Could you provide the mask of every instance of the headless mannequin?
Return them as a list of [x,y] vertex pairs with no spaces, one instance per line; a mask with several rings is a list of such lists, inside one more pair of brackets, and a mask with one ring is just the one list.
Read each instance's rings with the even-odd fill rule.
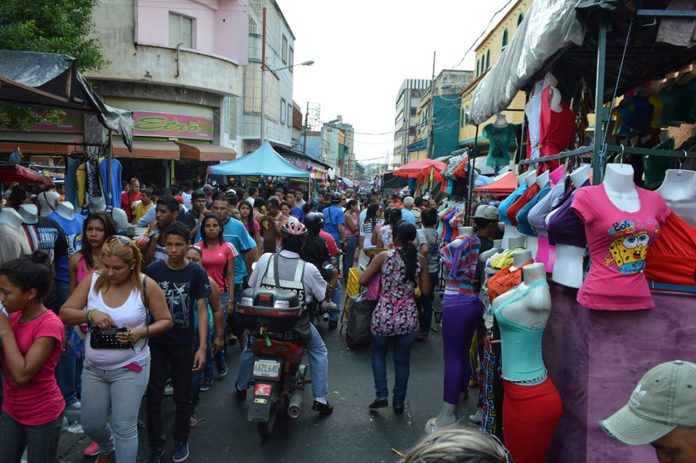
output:
[[[531,251],[531,255],[532,259],[536,258],[539,245],[538,244],[538,240],[536,236],[529,235],[525,235],[526,239],[526,247]],[[549,183],[549,178],[550,172],[547,170],[535,178],[535,183],[536,182],[540,189]],[[527,186],[530,186],[529,182]]]
[[[555,247],[556,257],[553,269],[552,280],[569,287],[576,288],[580,288],[583,280],[583,261],[585,253],[585,248],[581,248],[576,246],[557,243]],[[584,164],[569,175],[576,188],[580,187],[589,179],[590,165]],[[551,217],[555,210],[549,214],[546,220]]]
[[[522,325],[532,328],[545,328],[547,322],[550,314],[551,306],[551,298],[548,286],[539,286],[520,299],[506,306],[503,313],[506,318]],[[498,309],[502,304],[528,289],[532,285],[537,282],[546,280],[546,274],[544,265],[540,263],[533,263],[522,268],[523,279],[523,283],[514,289],[503,294],[496,298],[493,302],[494,309]],[[527,250],[515,252],[514,258],[520,257],[520,264],[525,262],[523,254],[530,252]],[[517,258],[515,264],[517,266]]]
[[[516,227],[512,225],[505,224],[504,228],[503,243],[503,248],[508,249],[510,248],[508,240],[509,240],[511,236],[518,235],[518,232]],[[518,176],[518,185],[522,185],[526,180],[528,176],[535,175],[535,171],[531,170],[523,173]]]
[[40,210],[41,217],[45,217],[49,215],[56,210],[58,204],[59,194],[53,191],[47,191],[45,192],[41,192],[37,197]]
[[71,221],[75,219],[75,214],[73,205],[66,201],[62,201],[64,202],[59,202],[56,209],[56,213],[63,218],[67,220]]
[[3,207],[0,211],[0,223],[4,224],[16,229],[20,228],[23,222],[23,218],[17,211],[12,208],[8,207]]
[[657,191],[664,199],[670,209],[686,222],[692,226],[696,227],[696,171],[669,169],[666,173],[664,181]]
[[17,211],[10,207],[3,207],[0,211],[0,264],[18,258],[22,255],[30,254],[31,250],[29,243],[21,227],[23,221],[21,216]]
[[498,128],[503,128],[507,126],[508,122],[506,118],[502,113],[498,113],[496,116],[496,120],[494,121],[494,125]]
[[562,98],[560,91],[554,86],[551,86],[550,91],[551,100],[550,103],[550,108],[553,112],[560,113],[562,110],[561,102]]
[[505,249],[525,248],[525,236],[521,235],[514,235],[516,236],[512,236],[509,240],[508,245]]
[[[117,230],[126,230],[130,226],[127,215],[123,209],[114,207],[111,214],[116,226]],[[105,201],[103,196],[93,196],[89,198],[88,208],[90,213],[105,211],[106,207]]]
[[503,250],[502,245],[502,241],[501,239],[495,240],[492,248],[479,255],[479,262],[485,265],[485,264],[490,257],[502,251]]
[[606,171],[604,181],[602,183],[606,193],[613,205],[622,211],[631,213],[639,210],[641,206],[638,192],[633,182],[634,170],[630,164],[621,164],[611,163],[606,166]]
[[[444,401],[440,414],[436,417],[429,420],[426,424],[426,433],[434,432],[445,427],[451,427],[464,415],[463,408],[467,398],[467,392],[465,391],[460,393],[456,404]],[[444,327],[448,323],[461,322],[465,324],[470,323],[475,324],[478,319],[481,315],[480,311],[477,317],[460,320],[448,317],[446,313],[443,315],[443,337],[448,336],[452,336],[447,329],[449,327]],[[474,236],[474,231],[473,227],[459,227],[458,231],[460,237],[466,237],[470,238]],[[446,294],[443,303],[443,311],[458,311],[460,307],[450,308]],[[475,296],[471,296],[473,300],[472,306],[473,311],[482,310],[481,304]],[[465,240],[458,237],[449,245],[454,248],[459,248]],[[471,337],[467,340],[470,345],[475,326],[472,326],[470,331]],[[463,359],[468,365],[468,351],[463,353]],[[469,378],[466,376],[464,384],[468,383]],[[467,369],[462,370],[462,374],[466,371],[470,373]],[[447,342],[445,342],[445,349],[447,349]],[[447,352],[445,361],[447,365]]]
[[515,270],[528,261],[532,260],[531,251],[528,249],[522,249],[524,250],[517,251],[512,254],[514,263],[510,270]]
[[22,204],[19,209],[19,214],[21,215],[23,223],[29,225],[37,225],[39,217],[38,209],[35,205],[31,204]]

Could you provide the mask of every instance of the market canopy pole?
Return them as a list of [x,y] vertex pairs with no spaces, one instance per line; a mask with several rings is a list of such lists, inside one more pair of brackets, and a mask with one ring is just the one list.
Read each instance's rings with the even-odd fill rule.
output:
[[604,18],[600,18],[598,27],[599,33],[597,55],[597,68],[595,98],[595,122],[594,143],[593,166],[593,184],[598,185],[602,180],[604,159],[605,155],[602,145],[603,134],[606,129],[604,124],[609,121],[609,116],[603,104],[604,100],[604,95],[606,52],[608,21]]
[[473,153],[470,154],[469,159],[469,169],[468,173],[469,177],[469,185],[467,193],[466,210],[465,219],[465,223],[468,227],[471,216],[471,204],[473,197],[474,179],[474,175],[475,159],[477,154],[477,150],[479,131],[479,126],[477,123],[476,127],[474,141]]

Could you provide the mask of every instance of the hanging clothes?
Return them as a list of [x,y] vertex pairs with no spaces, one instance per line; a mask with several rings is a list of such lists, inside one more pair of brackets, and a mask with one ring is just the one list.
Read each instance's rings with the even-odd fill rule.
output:
[[[103,193],[105,200],[108,198],[109,189],[112,197],[112,206],[116,208],[121,208],[121,181],[122,165],[118,159],[112,158],[111,163],[111,170],[110,177],[107,176],[107,170],[109,165],[108,160],[105,158],[100,161],[100,170],[101,182],[103,186]],[[110,178],[110,184],[107,186],[107,178]]]
[[[550,102],[551,85],[542,91],[541,105],[540,146],[540,155],[541,157],[554,155],[566,150],[570,145],[574,138],[575,134],[575,117],[568,105],[565,101],[561,100],[560,104],[561,108],[561,112],[556,112],[551,109]],[[553,170],[559,166],[559,161],[557,160],[541,165],[538,174],[547,169]]]
[[528,122],[528,134],[527,159],[537,159],[540,155],[540,136],[541,114],[541,88],[535,89],[537,91],[531,96],[525,107],[525,112]]
[[646,259],[645,274],[649,281],[688,286],[696,286],[696,228],[688,224],[676,214],[672,212],[662,226],[660,232],[660,239],[649,247]]
[[510,149],[517,146],[516,140],[517,130],[517,125],[508,123],[505,127],[499,127],[492,123],[484,127],[483,133],[489,141],[489,150],[486,163],[488,166],[496,168],[506,166],[510,164]]

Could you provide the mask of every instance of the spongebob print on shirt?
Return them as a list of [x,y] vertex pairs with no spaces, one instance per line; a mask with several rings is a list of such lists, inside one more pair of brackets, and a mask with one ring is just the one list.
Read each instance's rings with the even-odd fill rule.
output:
[[637,231],[634,222],[625,220],[619,223],[614,223],[608,232],[613,238],[609,246],[610,257],[605,258],[604,264],[610,267],[614,266],[623,274],[632,274],[640,272],[644,269],[650,237],[647,231]]

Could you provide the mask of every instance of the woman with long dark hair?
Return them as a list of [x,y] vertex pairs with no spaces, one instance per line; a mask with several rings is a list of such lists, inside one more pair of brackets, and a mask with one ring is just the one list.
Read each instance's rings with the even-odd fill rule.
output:
[[349,269],[354,265],[356,252],[358,244],[359,232],[359,218],[358,201],[354,199],[347,200],[344,216],[345,222],[346,252],[343,258],[343,276],[347,281]]
[[260,234],[260,224],[254,217],[254,211],[248,201],[242,201],[238,208],[241,217],[241,221],[244,225],[247,231],[253,238],[256,243],[256,251],[258,254],[257,259],[260,255],[262,244]]
[[376,397],[369,407],[373,409],[388,407],[388,393],[386,373],[386,356],[389,344],[393,342],[395,378],[392,403],[395,414],[403,413],[410,368],[410,352],[419,330],[419,317],[414,295],[415,287],[419,286],[423,295],[430,294],[431,287],[426,260],[418,251],[414,243],[416,236],[416,228],[413,224],[401,221],[394,225],[394,249],[380,253],[370,264],[359,279],[360,285],[366,286],[374,276],[380,278],[380,296],[373,314],[371,326],[372,338],[371,355]]
[[389,208],[385,213],[385,223],[376,234],[376,242],[378,247],[392,249],[395,247],[393,235],[397,225],[402,219],[401,209],[393,207],[395,208]]

